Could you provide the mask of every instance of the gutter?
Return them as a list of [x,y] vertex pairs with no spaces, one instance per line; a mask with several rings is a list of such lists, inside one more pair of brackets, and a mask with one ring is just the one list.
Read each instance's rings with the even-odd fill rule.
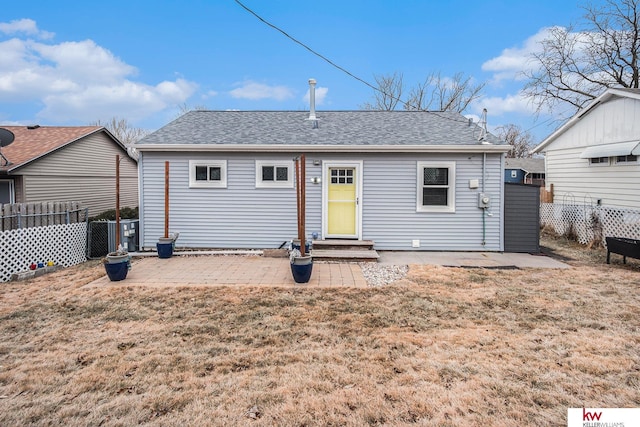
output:
[[169,151],[192,152],[305,152],[309,153],[318,152],[370,153],[397,153],[401,152],[420,153],[506,153],[513,147],[509,145],[420,145],[342,145],[329,145],[299,144],[292,145],[278,144],[200,144],[145,144],[137,145],[133,145],[139,152],[165,152]]

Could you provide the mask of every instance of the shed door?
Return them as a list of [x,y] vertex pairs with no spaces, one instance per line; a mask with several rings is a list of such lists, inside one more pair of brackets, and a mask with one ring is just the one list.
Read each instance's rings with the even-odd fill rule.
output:
[[515,252],[540,253],[539,240],[539,225],[540,187],[531,185],[513,184],[505,183],[504,204],[504,248],[505,252]]
[[327,171],[326,213],[326,237],[332,238],[358,238],[358,175],[357,167],[353,166],[330,166]]

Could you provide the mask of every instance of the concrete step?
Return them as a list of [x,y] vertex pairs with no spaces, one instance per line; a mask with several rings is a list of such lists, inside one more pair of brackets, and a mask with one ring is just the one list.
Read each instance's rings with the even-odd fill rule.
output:
[[325,240],[313,240],[313,249],[330,250],[373,250],[374,242],[370,240],[341,239],[340,239],[329,239]]
[[374,250],[370,249],[361,250],[343,249],[318,249],[314,246],[311,252],[313,259],[317,261],[329,261],[352,262],[377,262],[379,257],[378,253]]

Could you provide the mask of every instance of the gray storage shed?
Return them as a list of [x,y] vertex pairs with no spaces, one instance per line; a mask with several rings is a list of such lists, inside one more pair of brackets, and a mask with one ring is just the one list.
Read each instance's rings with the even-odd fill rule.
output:
[[540,207],[540,187],[531,185],[505,183],[504,220],[504,252],[536,253],[540,252],[539,238],[540,228],[540,215],[539,211]]

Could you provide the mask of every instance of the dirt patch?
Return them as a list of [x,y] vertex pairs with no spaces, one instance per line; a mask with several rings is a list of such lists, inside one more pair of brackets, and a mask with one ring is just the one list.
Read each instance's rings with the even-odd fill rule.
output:
[[207,288],[80,288],[105,273],[99,262],[90,262],[29,281],[3,284],[0,290],[0,425],[241,425],[269,426],[332,425],[566,425],[567,407],[640,407],[640,304],[638,263],[606,265],[601,251],[585,254],[554,240],[543,245],[570,259],[571,269],[499,270],[414,266],[401,281],[375,288],[355,289],[225,287]]

